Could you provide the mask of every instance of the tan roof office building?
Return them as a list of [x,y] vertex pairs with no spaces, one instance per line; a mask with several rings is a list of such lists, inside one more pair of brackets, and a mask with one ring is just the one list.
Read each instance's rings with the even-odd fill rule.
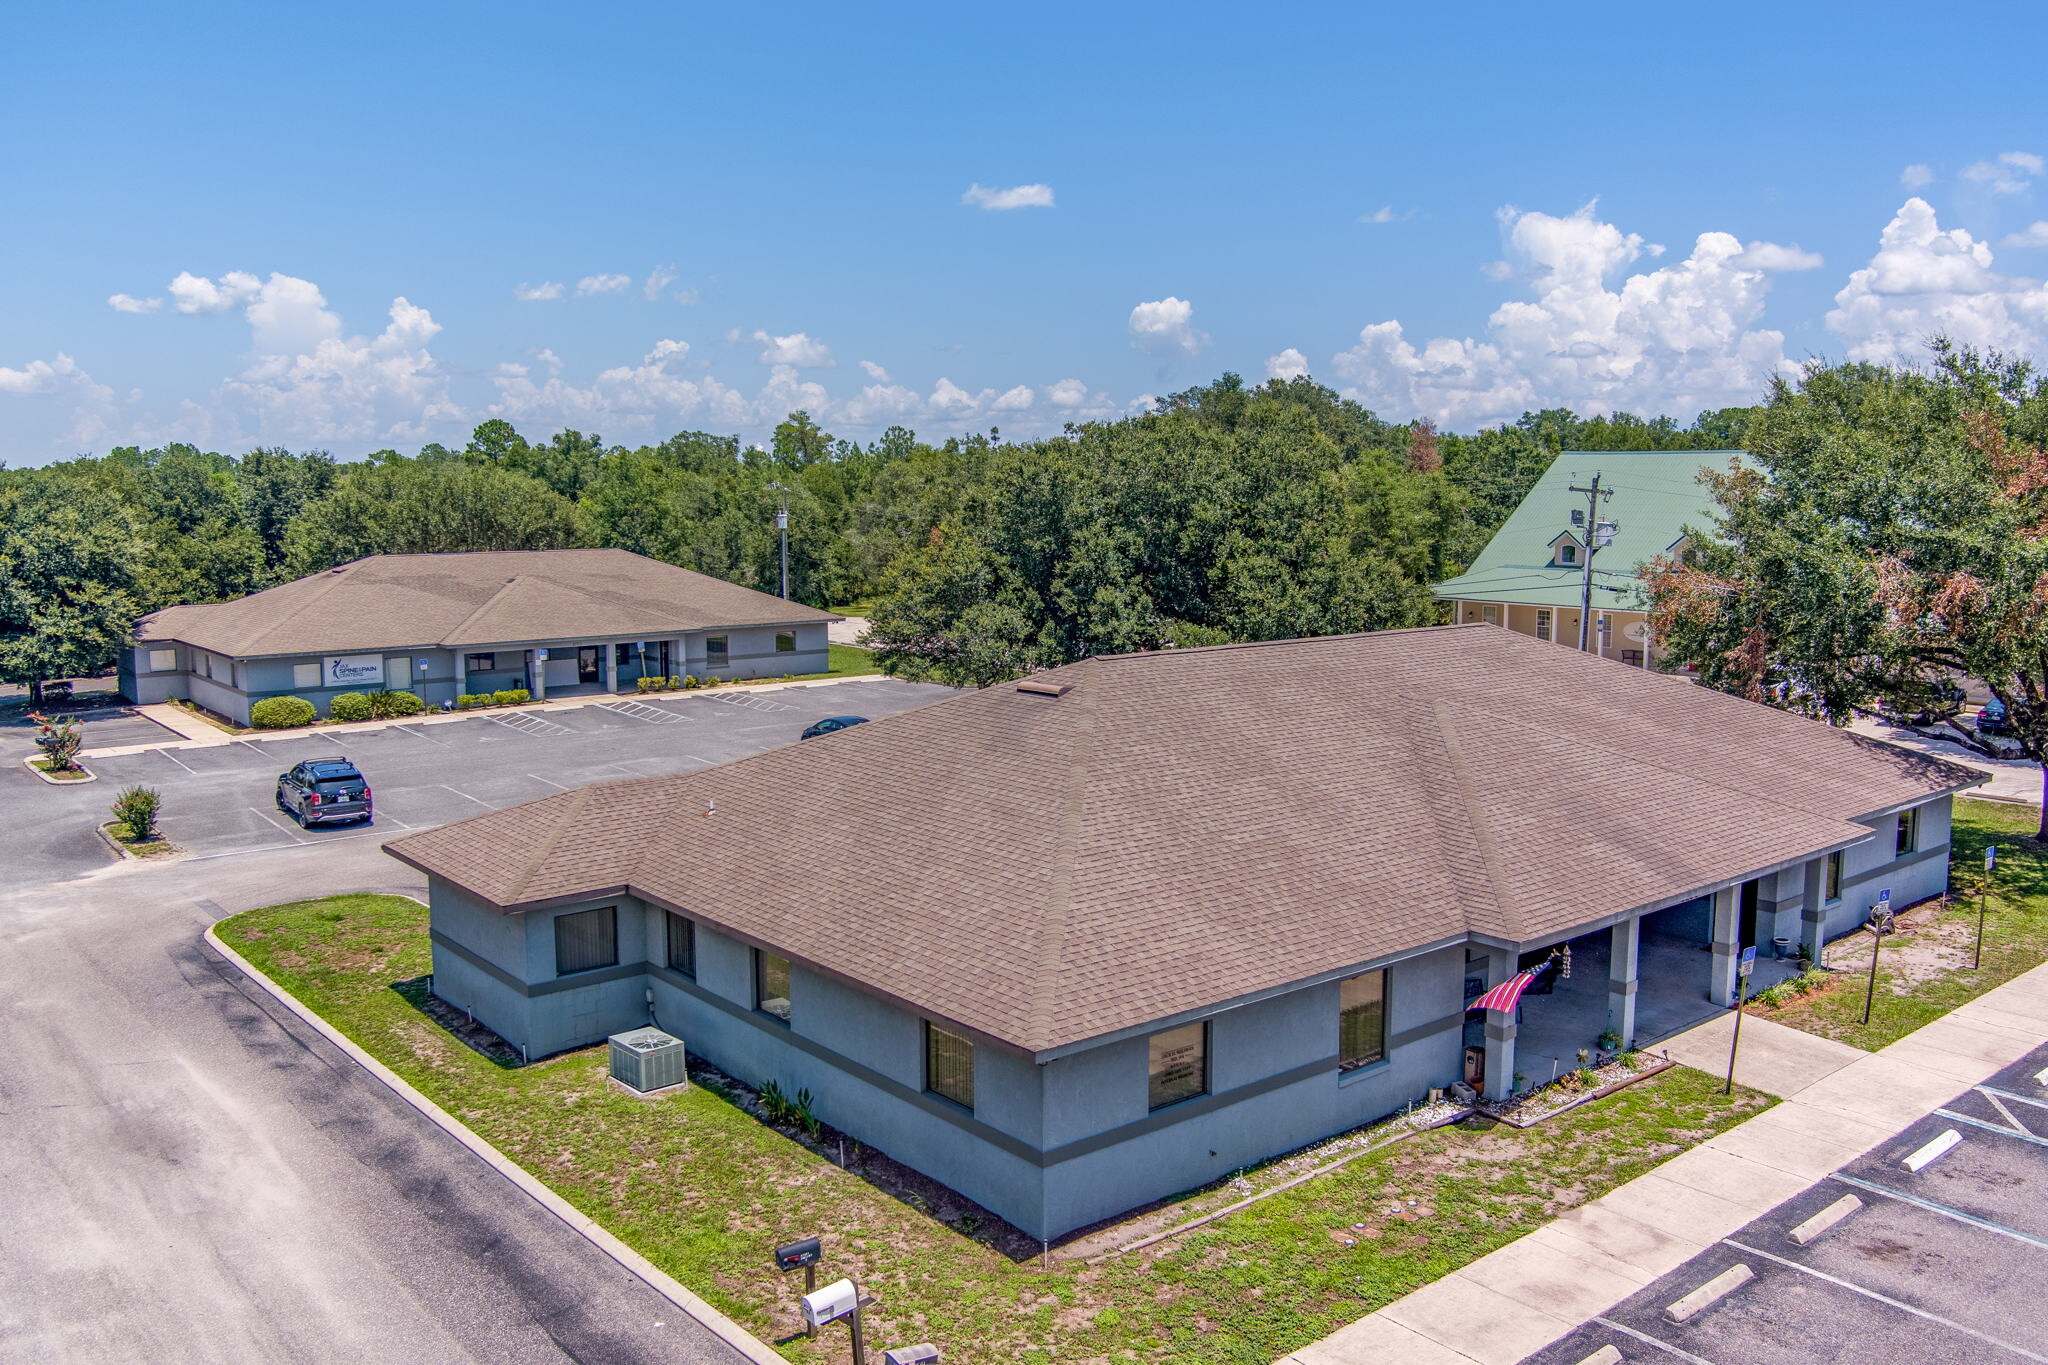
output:
[[[728,764],[670,777],[596,785],[398,839],[386,851],[428,874],[435,992],[538,1057],[651,1021],[742,1080],[812,1091],[821,1118],[1040,1236],[1053,1236],[1380,1117],[1461,1078],[1499,1095],[1566,1069],[1606,1031],[1645,1042],[1726,1008],[1744,947],[1759,947],[1756,988],[1796,970],[1797,953],[1854,927],[1883,890],[1901,907],[1946,885],[1950,796],[1983,775],[1663,676],[1498,629],[1443,628],[1095,659]],[[1468,1011],[1467,1003],[1568,943],[1578,970],[1518,1014]]]
[[826,629],[834,615],[622,550],[567,549],[368,557],[230,602],[165,608],[141,618],[120,663],[121,691],[139,704],[183,697],[244,725],[254,702],[273,696],[304,697],[324,715],[333,697],[347,691],[408,690],[438,709],[462,694],[524,688],[536,698],[634,689],[642,676],[744,678],[823,672],[830,666]]

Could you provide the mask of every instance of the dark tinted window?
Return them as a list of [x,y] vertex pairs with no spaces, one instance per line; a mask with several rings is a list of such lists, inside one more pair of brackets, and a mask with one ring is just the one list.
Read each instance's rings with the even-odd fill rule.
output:
[[554,920],[558,976],[617,965],[616,907],[608,907],[561,915]]
[[1340,1069],[1351,1069],[1382,1061],[1385,1056],[1385,1008],[1386,972],[1382,970],[1347,979],[1340,983]]
[[670,913],[666,915],[667,964],[671,969],[688,976],[695,976],[695,962],[694,922],[681,915]]
[[707,662],[712,665],[725,665],[728,660],[728,637],[724,636],[708,637],[706,642]]
[[756,1008],[784,1023],[791,1022],[790,984],[790,964],[786,958],[758,950],[755,954],[756,970]]
[[495,670],[495,656],[491,653],[476,653],[467,655],[465,665],[466,671],[477,672],[487,672]]
[[364,780],[359,774],[347,777],[323,777],[314,783],[315,790],[322,792],[353,791],[360,789],[364,784]]
[[794,652],[796,648],[796,638],[793,633],[779,632],[776,636],[776,652]]
[[928,1022],[926,1026],[926,1089],[933,1093],[971,1110],[974,1105],[973,1074],[974,1048],[970,1041]]
[[1154,1110],[1201,1095],[1208,1090],[1206,1062],[1207,1023],[1198,1022],[1153,1035],[1149,1041],[1149,1107]]

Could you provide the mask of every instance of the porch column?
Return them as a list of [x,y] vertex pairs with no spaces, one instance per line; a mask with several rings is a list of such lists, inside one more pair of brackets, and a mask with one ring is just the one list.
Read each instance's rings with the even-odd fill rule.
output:
[[531,682],[531,698],[536,701],[544,701],[546,697],[546,659],[542,657],[544,651],[537,648],[527,650],[528,671]]
[[603,677],[605,691],[611,694],[619,692],[617,662],[618,644],[608,641],[599,646],[604,650]]
[[1739,901],[1741,889],[1740,884],[1718,890],[1713,899],[1711,940],[1712,962],[1708,997],[1721,1006],[1735,1003],[1738,961],[1741,949],[1739,941],[1740,927]]
[[1825,881],[1828,856],[1821,856],[1804,864],[1801,919],[1801,941],[1810,965],[1819,967],[1825,938]]
[[1632,917],[1614,924],[1611,931],[1607,1027],[1619,1036],[1621,1049],[1633,1048],[1635,1042],[1640,932],[1640,917]]
[[[1513,1095],[1516,1060],[1517,1010],[1497,1011],[1483,1010],[1486,1052],[1485,1077],[1485,1098],[1503,1101]],[[1488,989],[1508,981],[1515,974],[1518,955],[1511,949],[1488,948]]]
[[680,677],[689,672],[685,638],[678,637],[671,642],[672,656],[670,666],[672,676]]
[[468,690],[466,680],[467,654],[458,646],[453,652],[455,675],[455,692],[458,697],[466,694]]

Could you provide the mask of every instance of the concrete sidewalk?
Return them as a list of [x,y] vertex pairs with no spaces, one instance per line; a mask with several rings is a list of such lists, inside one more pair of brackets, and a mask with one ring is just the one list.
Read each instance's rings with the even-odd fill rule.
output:
[[126,756],[157,749],[177,749],[358,733],[406,725],[425,726],[520,713],[544,713],[624,701],[660,701],[680,698],[762,693],[887,679],[887,675],[877,673],[785,682],[743,684],[645,694],[634,692],[585,694],[513,707],[447,711],[431,710],[417,715],[349,723],[298,727],[233,734],[176,706],[165,703],[136,706],[135,712],[179,736],[146,743],[83,750],[80,759]]
[[[1783,1102],[1477,1261],[1286,1357],[1282,1365],[1512,1365],[1611,1307],[1944,1102],[1958,1090],[1982,1081],[2048,1039],[2048,964],[2000,986],[1873,1054],[1757,1019],[1745,1019],[1737,1081],[1780,1095]],[[1670,1041],[1671,1056],[1711,1072],[1725,1072],[1731,1014]]]

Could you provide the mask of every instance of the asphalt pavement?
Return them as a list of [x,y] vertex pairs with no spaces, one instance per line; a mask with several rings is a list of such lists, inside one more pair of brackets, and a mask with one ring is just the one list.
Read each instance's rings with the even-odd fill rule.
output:
[[[728,1362],[740,1357],[474,1157],[242,977],[201,940],[208,923],[250,907],[340,891],[423,892],[418,877],[379,849],[393,834],[594,780],[685,769],[792,742],[806,723],[828,713],[887,714],[944,696],[942,689],[861,683],[718,700],[700,696],[661,702],[674,721],[592,707],[550,715],[547,731],[483,720],[300,740],[159,751],[93,762],[101,781],[63,789],[41,783],[19,766],[24,736],[0,733],[0,1037],[0,1171],[0,1360],[130,1362],[413,1360],[440,1361]],[[274,775],[299,757],[340,747],[371,773],[381,808],[374,828],[301,831],[268,808]],[[193,855],[163,864],[118,863],[92,832],[116,789],[143,780],[165,794],[165,829]]]
[[1534,1356],[1525,1365],[1579,1365],[1583,1362],[1688,1362],[1692,1365],[1812,1365],[1823,1361],[1862,1365],[1989,1365],[1993,1362],[2048,1361],[2048,1108],[2048,1045],[1956,1097]]

